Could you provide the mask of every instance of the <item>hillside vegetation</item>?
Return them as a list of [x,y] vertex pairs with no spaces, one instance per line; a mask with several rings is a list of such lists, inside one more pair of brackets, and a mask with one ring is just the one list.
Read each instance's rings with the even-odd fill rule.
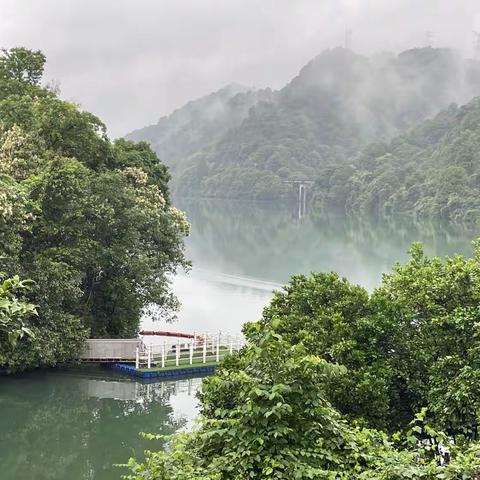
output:
[[408,213],[423,217],[439,217],[450,222],[471,224],[480,222],[480,197],[478,193],[480,185],[480,97],[461,107],[452,105],[431,120],[427,120],[406,134],[398,137],[388,143],[373,144],[366,148],[356,160],[355,164],[322,172],[315,185],[315,206],[327,209],[338,206],[350,213],[364,212],[379,215],[394,213]]
[[262,90],[253,90],[237,84],[233,84],[198,100],[190,102],[167,117],[162,117],[156,124],[134,131],[127,135],[128,139],[136,141],[147,141],[152,147],[160,158],[167,159],[167,163],[173,172],[183,169],[183,163],[198,152],[208,148],[213,144],[221,139],[228,130],[238,126],[248,115],[250,108],[261,100],[268,101],[273,100],[274,94],[270,89]]
[[[150,141],[156,150],[174,170],[175,190],[183,195],[268,199],[277,198],[290,192],[282,180],[306,177],[320,180],[333,176],[331,183],[345,189],[344,182],[352,173],[350,165],[355,164],[359,152],[370,143],[387,141],[443,109],[453,102],[464,103],[480,92],[480,70],[477,62],[463,60],[450,50],[429,48],[408,50],[398,55],[384,54],[368,58],[342,48],[325,51],[302,68],[298,76],[279,91],[235,94],[228,99],[228,93],[224,91],[189,104],[152,127],[134,132],[132,138]],[[217,97],[221,97],[224,105],[243,97],[244,109],[221,108],[220,123],[210,118],[208,122],[190,112]],[[188,145],[185,150],[169,151],[171,140],[166,140],[173,128],[176,143]],[[175,128],[178,117],[187,117],[184,128]],[[201,142],[193,146],[190,138],[202,135]],[[337,193],[329,191],[329,196],[342,202]]]

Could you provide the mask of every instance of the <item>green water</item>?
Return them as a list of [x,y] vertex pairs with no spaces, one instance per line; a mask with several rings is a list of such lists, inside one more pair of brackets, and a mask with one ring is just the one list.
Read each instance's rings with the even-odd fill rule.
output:
[[188,379],[150,384],[145,384],[97,367],[55,371],[36,372],[0,379],[0,453],[1,465],[0,476],[2,480],[118,479],[123,471],[112,464],[124,463],[133,455],[140,456],[146,448],[160,448],[160,444],[140,438],[138,432],[170,433],[187,424],[194,414],[196,401],[193,396],[199,385],[200,379]]
[[[428,252],[434,254],[471,253],[470,241],[479,234],[430,222],[416,222],[407,218],[379,222],[363,218],[349,219],[337,216],[309,216],[299,221],[295,216],[296,209],[285,205],[179,200],[178,205],[187,211],[192,225],[192,235],[187,241],[187,252],[194,266],[189,275],[181,274],[173,280],[173,288],[183,304],[175,327],[150,317],[144,320],[145,327],[191,331],[220,330],[237,333],[245,321],[258,319],[272,295],[272,289],[281,287],[293,273],[326,270],[334,270],[371,290],[380,282],[382,272],[389,271],[394,261],[407,259],[406,251],[413,240],[422,240]],[[111,464],[126,462],[131,455],[141,456],[143,449],[161,447],[139,438],[138,432],[170,433],[186,425],[195,415],[197,401],[193,395],[201,380],[144,384],[103,369],[93,368],[62,371],[34,372],[10,378],[0,377],[0,480],[58,480],[69,479],[108,480],[120,477],[121,471]]]
[[[178,275],[174,282],[174,288],[182,304],[178,322],[178,329],[238,332],[245,321],[258,320],[263,307],[271,300],[271,291],[284,285],[293,273],[317,271],[336,271],[351,281],[362,285],[371,291],[380,283],[382,273],[390,271],[394,261],[404,261],[408,258],[407,251],[413,241],[422,241],[429,254],[444,255],[456,252],[468,255],[472,254],[471,241],[480,235],[479,231],[467,231],[458,227],[441,225],[437,222],[417,222],[407,217],[380,221],[370,218],[348,218],[337,215],[322,216],[309,214],[301,220],[296,219],[297,208],[282,204],[229,202],[218,200],[180,200],[176,203],[187,212],[192,226],[192,235],[187,241],[187,253],[195,266],[188,275]],[[160,322],[146,321],[146,325],[168,327]]]

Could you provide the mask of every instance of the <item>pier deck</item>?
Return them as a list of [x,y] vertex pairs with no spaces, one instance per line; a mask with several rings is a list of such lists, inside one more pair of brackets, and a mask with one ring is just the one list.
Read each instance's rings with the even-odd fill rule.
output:
[[[142,378],[162,377],[212,373],[224,357],[240,349],[244,344],[244,339],[220,333],[213,335],[205,333],[201,335],[183,334],[176,339],[165,340],[161,343],[145,343],[145,339],[96,339],[88,340],[86,350],[80,360],[87,362],[108,363],[116,370],[129,375]],[[144,332],[148,335],[158,335],[158,332]],[[164,335],[171,338],[173,335]]]

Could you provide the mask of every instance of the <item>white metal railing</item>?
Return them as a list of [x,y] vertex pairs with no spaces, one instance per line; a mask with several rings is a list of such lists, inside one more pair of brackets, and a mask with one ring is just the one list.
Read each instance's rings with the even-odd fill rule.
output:
[[177,367],[185,365],[217,363],[227,355],[242,348],[246,344],[244,339],[241,335],[234,336],[220,332],[213,334],[206,332],[202,334],[194,334],[192,339],[179,338],[173,344],[171,340],[166,340],[160,344],[144,344],[136,349],[136,360],[135,364],[136,368],[164,368]]

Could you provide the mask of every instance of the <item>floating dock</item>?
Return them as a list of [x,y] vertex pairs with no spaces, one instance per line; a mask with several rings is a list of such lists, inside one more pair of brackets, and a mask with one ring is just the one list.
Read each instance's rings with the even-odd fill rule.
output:
[[137,369],[135,365],[122,363],[113,363],[111,368],[122,373],[144,379],[151,378],[158,378],[173,377],[193,375],[199,375],[197,376],[213,374],[218,365],[218,364],[183,365],[178,367],[152,368],[141,368]]
[[141,336],[148,336],[177,337],[176,341],[167,340],[162,343],[145,343],[144,338],[132,339],[93,339],[88,341],[86,350],[81,359],[85,362],[105,363],[113,369],[122,373],[144,379],[198,375],[207,375],[213,373],[225,357],[242,348],[245,343],[241,337],[233,337],[224,333],[212,334],[205,333],[201,335],[169,332],[142,331]]

